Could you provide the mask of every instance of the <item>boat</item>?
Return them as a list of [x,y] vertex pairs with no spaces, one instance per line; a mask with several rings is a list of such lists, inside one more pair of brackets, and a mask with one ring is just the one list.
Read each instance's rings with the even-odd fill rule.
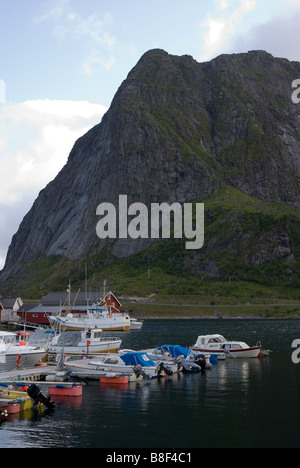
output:
[[[167,367],[173,373],[181,372],[183,368],[183,367],[180,363],[180,362],[174,360],[172,356],[168,351],[169,350],[162,349],[162,347],[158,348],[154,348],[143,350],[141,350],[142,353],[146,353],[149,358],[156,363],[156,362],[161,363]],[[126,350],[121,350],[118,354],[126,352]]]
[[28,410],[32,408],[33,404],[33,403],[32,399],[28,396],[27,392],[13,390],[12,386],[7,386],[7,388],[5,389],[0,389],[0,401],[5,402],[5,400],[7,404],[11,404],[14,403],[19,405],[20,407],[20,412]]
[[132,351],[127,353],[119,355],[126,365],[132,366],[134,367],[138,366],[143,368],[141,371],[152,378],[157,377],[164,375],[172,375],[173,373],[169,366],[165,362],[161,361],[154,362],[147,353],[139,351]]
[[54,316],[53,315],[48,318],[50,322],[62,325],[65,330],[83,331],[89,328],[93,329],[97,328],[106,331],[126,331],[130,330],[130,318],[128,314],[124,313],[110,313],[107,308],[94,304],[92,307],[88,308],[86,314],[75,314],[69,313],[65,316],[60,315]]
[[130,329],[133,330],[141,329],[143,325],[143,322],[134,318],[130,318]]
[[76,376],[82,378],[98,379],[101,377],[113,377],[119,375],[129,375],[134,381],[138,378],[152,378],[161,376],[164,372],[168,372],[168,371],[163,364],[154,362],[148,357],[146,353],[138,352],[130,352],[123,354],[114,354],[100,355],[96,358],[92,358],[77,360],[71,360],[65,361],[65,367],[71,376]]
[[225,339],[223,335],[217,334],[213,334],[211,335],[202,335],[198,336],[195,344],[191,347],[192,351],[200,353],[208,353],[213,354],[217,353],[221,356],[233,357],[234,358],[257,358],[259,355],[262,347],[260,343],[252,347],[248,346],[245,342],[239,341],[229,341]]
[[64,340],[64,333],[57,333],[52,340],[49,349],[49,354],[59,354],[63,350],[65,355],[76,355],[74,356],[85,355],[103,353],[114,353],[118,351],[121,345],[122,341],[120,338],[114,337],[110,337],[102,338],[102,329],[97,328],[95,329],[88,329],[81,331],[81,336],[79,341],[75,344],[69,344],[62,341],[59,345],[59,339]]
[[41,392],[39,388],[35,384],[31,384],[27,389],[27,391],[23,391],[15,390],[12,385],[8,385],[4,383],[0,383],[0,407],[4,407],[8,414],[21,412],[29,410],[34,407],[38,407],[43,405],[49,409],[53,409],[55,405],[50,399],[50,397],[45,397]]
[[[71,377],[76,377],[80,379],[98,380],[103,377],[111,378],[115,378],[123,376],[130,376],[130,381],[139,379],[137,375],[129,369],[125,372],[116,371],[110,372],[112,371],[105,370],[96,363],[90,359],[82,359],[80,360],[70,360],[65,362],[65,367],[67,371]],[[142,376],[140,376],[140,380],[142,380]]]
[[182,372],[197,372],[213,368],[210,362],[210,355],[195,353],[190,349],[179,345],[171,345],[163,345],[154,351],[156,353],[164,352],[162,353],[169,353],[174,362],[182,366]]
[[21,369],[31,368],[38,364],[47,355],[47,344],[39,344],[35,345],[30,343],[30,333],[25,331],[15,333],[3,331],[0,331],[0,371],[8,371],[14,369],[23,368]]
[[89,328],[92,329],[98,328],[104,331],[126,331],[130,330],[130,316],[126,313],[109,311],[107,305],[106,300],[105,287],[106,281],[104,281],[104,290],[103,299],[89,307],[87,305],[86,313],[80,314],[81,313],[72,314],[72,308],[76,301],[77,295],[73,305],[71,308],[71,285],[69,281],[68,292],[68,298],[67,313],[63,314],[61,312],[57,315],[52,315],[48,317],[50,324],[58,324],[64,327],[64,331],[71,330],[77,331],[78,330],[83,331]]

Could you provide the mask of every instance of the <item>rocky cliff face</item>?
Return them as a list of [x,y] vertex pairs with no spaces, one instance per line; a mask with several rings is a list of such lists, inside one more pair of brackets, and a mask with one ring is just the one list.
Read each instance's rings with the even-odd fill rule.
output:
[[[66,165],[53,181],[41,192],[13,238],[0,279],[4,281],[34,259],[55,255],[71,259],[91,257],[101,250],[106,242],[96,237],[96,207],[103,202],[109,202],[117,206],[119,194],[128,194],[128,203],[175,202],[210,200],[221,188],[229,187],[266,205],[280,204],[297,215],[300,205],[300,108],[291,101],[292,81],[300,77],[300,63],[276,58],[263,51],[255,51],[244,54],[223,55],[207,63],[198,63],[189,56],[177,57],[160,50],[152,50],[144,55],[119,88],[109,110],[100,123],[75,143]],[[242,234],[241,224],[237,221],[240,213],[233,208],[238,205],[234,202],[228,218],[236,221],[228,227],[227,241],[208,231],[208,243],[185,262],[191,272],[221,278],[223,269],[214,262],[202,263],[206,253],[219,250],[232,251],[234,233],[239,232],[240,250],[248,264],[259,264],[267,259],[293,255],[293,241],[285,226],[273,227],[272,249],[268,242],[256,242],[250,232]],[[114,257],[123,257],[147,249],[152,241],[144,239],[120,239],[111,244],[110,251]]]

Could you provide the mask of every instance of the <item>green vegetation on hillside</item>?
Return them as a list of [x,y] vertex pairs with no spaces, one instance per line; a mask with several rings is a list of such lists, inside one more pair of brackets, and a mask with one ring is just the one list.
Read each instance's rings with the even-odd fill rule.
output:
[[[117,259],[111,255],[109,246],[88,260],[69,260],[62,257],[49,257],[37,259],[24,267],[21,279],[19,274],[18,284],[14,284],[14,292],[28,299],[38,299],[49,291],[65,289],[70,278],[74,288],[85,288],[87,271],[88,289],[101,290],[103,279],[107,280],[108,287],[118,296],[135,296],[140,297],[154,295],[156,302],[172,303],[180,301],[184,304],[204,304],[209,305],[245,303],[266,303],[278,300],[300,300],[299,282],[300,274],[300,216],[293,209],[278,203],[267,203],[246,195],[227,185],[205,200],[205,240],[204,247],[198,251],[185,250],[185,239],[159,240],[146,250],[123,259]],[[210,264],[222,273],[222,278],[208,276]],[[286,236],[281,252],[274,240],[277,236]],[[255,255],[263,250],[264,254],[255,261]]]

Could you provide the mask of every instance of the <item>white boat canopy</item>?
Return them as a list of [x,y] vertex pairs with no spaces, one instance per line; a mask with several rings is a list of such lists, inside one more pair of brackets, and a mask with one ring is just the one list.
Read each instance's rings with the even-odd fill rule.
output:
[[215,343],[226,343],[227,341],[222,335],[216,334],[212,334],[214,335],[204,335],[198,336],[197,340],[194,346],[197,347],[202,347],[205,345]]

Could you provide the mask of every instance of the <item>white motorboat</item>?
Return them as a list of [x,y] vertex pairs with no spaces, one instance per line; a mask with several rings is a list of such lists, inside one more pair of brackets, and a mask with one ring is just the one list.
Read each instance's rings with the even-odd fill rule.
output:
[[[76,377],[80,379],[85,379],[98,380],[103,377],[116,378],[121,377],[128,376],[130,381],[142,380],[143,376],[141,374],[137,374],[130,368],[126,368],[124,372],[115,367],[110,371],[111,366],[102,366],[99,362],[92,359],[82,359],[80,360],[70,360],[64,362],[64,367],[69,375],[72,377]],[[116,359],[113,361],[117,363]]]
[[65,334],[57,333],[54,337],[50,345],[49,350],[49,354],[59,354],[63,350],[65,355],[85,355],[103,353],[116,353],[119,349],[121,345],[122,341],[120,338],[114,337],[110,337],[102,338],[102,329],[88,329],[81,332],[81,337],[79,341],[75,344],[68,344],[65,340]]
[[248,346],[245,342],[239,341],[229,341],[225,339],[222,335],[218,334],[214,334],[210,335],[202,335],[198,336],[196,343],[191,347],[192,351],[201,353],[218,354],[221,356],[225,355],[229,357],[238,358],[257,358],[262,348],[261,344],[257,345],[253,347]]
[[86,377],[93,378],[98,378],[105,375],[105,373],[113,373],[123,375],[134,375],[140,377],[154,378],[161,376],[164,372],[169,371],[160,363],[155,363],[148,357],[146,353],[138,352],[131,352],[123,354],[115,354],[99,355],[99,357],[91,359],[73,360],[65,361],[65,368],[73,375],[82,378]]
[[30,343],[30,332],[19,332],[15,333],[3,331],[0,331],[0,371],[6,371],[21,368],[31,368],[40,363],[47,353],[47,345]]
[[143,325],[143,322],[134,318],[130,318],[130,329],[133,330],[141,329]]
[[65,330],[85,330],[88,328],[99,328],[105,331],[126,331],[130,330],[130,315],[123,313],[110,313],[106,307],[101,307],[98,305],[94,305],[87,309],[87,314],[74,314],[70,313],[65,316],[60,315],[56,316],[50,316],[49,318],[50,322],[59,324],[63,326]]

